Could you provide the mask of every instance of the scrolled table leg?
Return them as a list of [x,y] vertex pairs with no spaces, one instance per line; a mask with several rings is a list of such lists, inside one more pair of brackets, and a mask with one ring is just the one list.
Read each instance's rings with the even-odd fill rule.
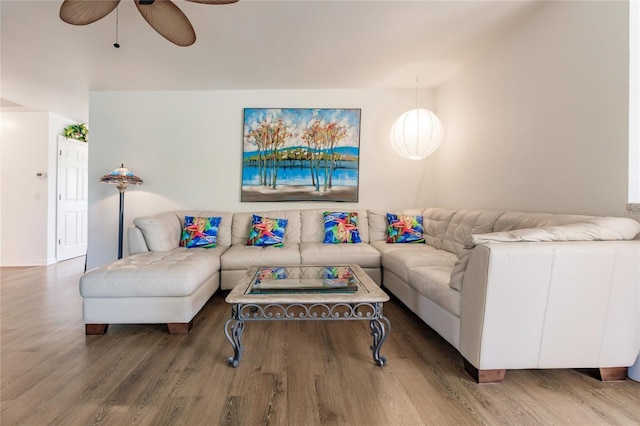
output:
[[389,332],[391,327],[388,319],[384,316],[380,316],[379,318],[372,319],[370,322],[370,327],[372,331],[373,343],[370,348],[372,350],[373,358],[374,362],[379,366],[383,366],[387,361],[386,357],[380,355],[380,349]]
[[[231,317],[225,324],[224,330],[226,336],[234,350],[234,354],[232,357],[228,357],[227,360],[228,364],[234,367],[234,368],[238,366],[241,360],[243,352],[243,347],[241,341],[242,334],[244,329],[244,322]],[[230,324],[232,324],[230,328]]]

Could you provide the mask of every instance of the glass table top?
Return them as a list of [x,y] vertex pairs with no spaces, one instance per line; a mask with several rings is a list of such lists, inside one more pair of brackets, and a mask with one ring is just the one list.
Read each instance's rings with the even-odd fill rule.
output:
[[320,293],[324,294],[337,293],[369,292],[366,288],[360,285],[360,281],[349,266],[294,266],[290,267],[259,267],[253,277],[246,294],[271,294],[294,293]]

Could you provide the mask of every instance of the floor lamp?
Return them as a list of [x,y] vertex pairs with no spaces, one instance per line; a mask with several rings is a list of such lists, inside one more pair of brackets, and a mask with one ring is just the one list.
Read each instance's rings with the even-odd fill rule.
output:
[[135,185],[142,184],[143,180],[130,171],[122,165],[118,168],[100,178],[100,182],[104,183],[117,185],[119,192],[119,224],[118,255],[118,259],[122,259],[123,243],[123,228],[124,206],[124,194],[128,185]]

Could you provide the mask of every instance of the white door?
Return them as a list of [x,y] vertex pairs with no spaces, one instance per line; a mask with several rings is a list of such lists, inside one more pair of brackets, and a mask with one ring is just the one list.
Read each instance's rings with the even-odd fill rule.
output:
[[58,136],[58,174],[57,225],[57,245],[56,258],[58,262],[67,259],[84,255],[87,249],[88,171],[88,147],[87,143]]

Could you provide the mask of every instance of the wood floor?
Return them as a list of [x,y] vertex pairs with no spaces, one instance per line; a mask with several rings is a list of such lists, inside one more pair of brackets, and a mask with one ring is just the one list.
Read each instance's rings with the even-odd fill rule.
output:
[[84,257],[46,267],[1,269],[1,426],[18,425],[348,425],[558,425],[640,425],[640,383],[629,380],[613,383],[603,383],[582,372],[571,370],[540,370],[508,371],[503,384],[478,386],[464,371],[462,358],[454,349],[395,300],[384,305],[393,328],[380,353],[388,357],[388,364],[381,368],[372,363],[370,329],[365,321],[247,323],[243,338],[245,354],[237,370],[228,366],[225,359],[233,353],[222,328],[231,311],[221,294],[216,294],[197,316],[189,335],[168,335],[164,325],[112,325],[104,336],[84,336],[78,282],[84,266]]

